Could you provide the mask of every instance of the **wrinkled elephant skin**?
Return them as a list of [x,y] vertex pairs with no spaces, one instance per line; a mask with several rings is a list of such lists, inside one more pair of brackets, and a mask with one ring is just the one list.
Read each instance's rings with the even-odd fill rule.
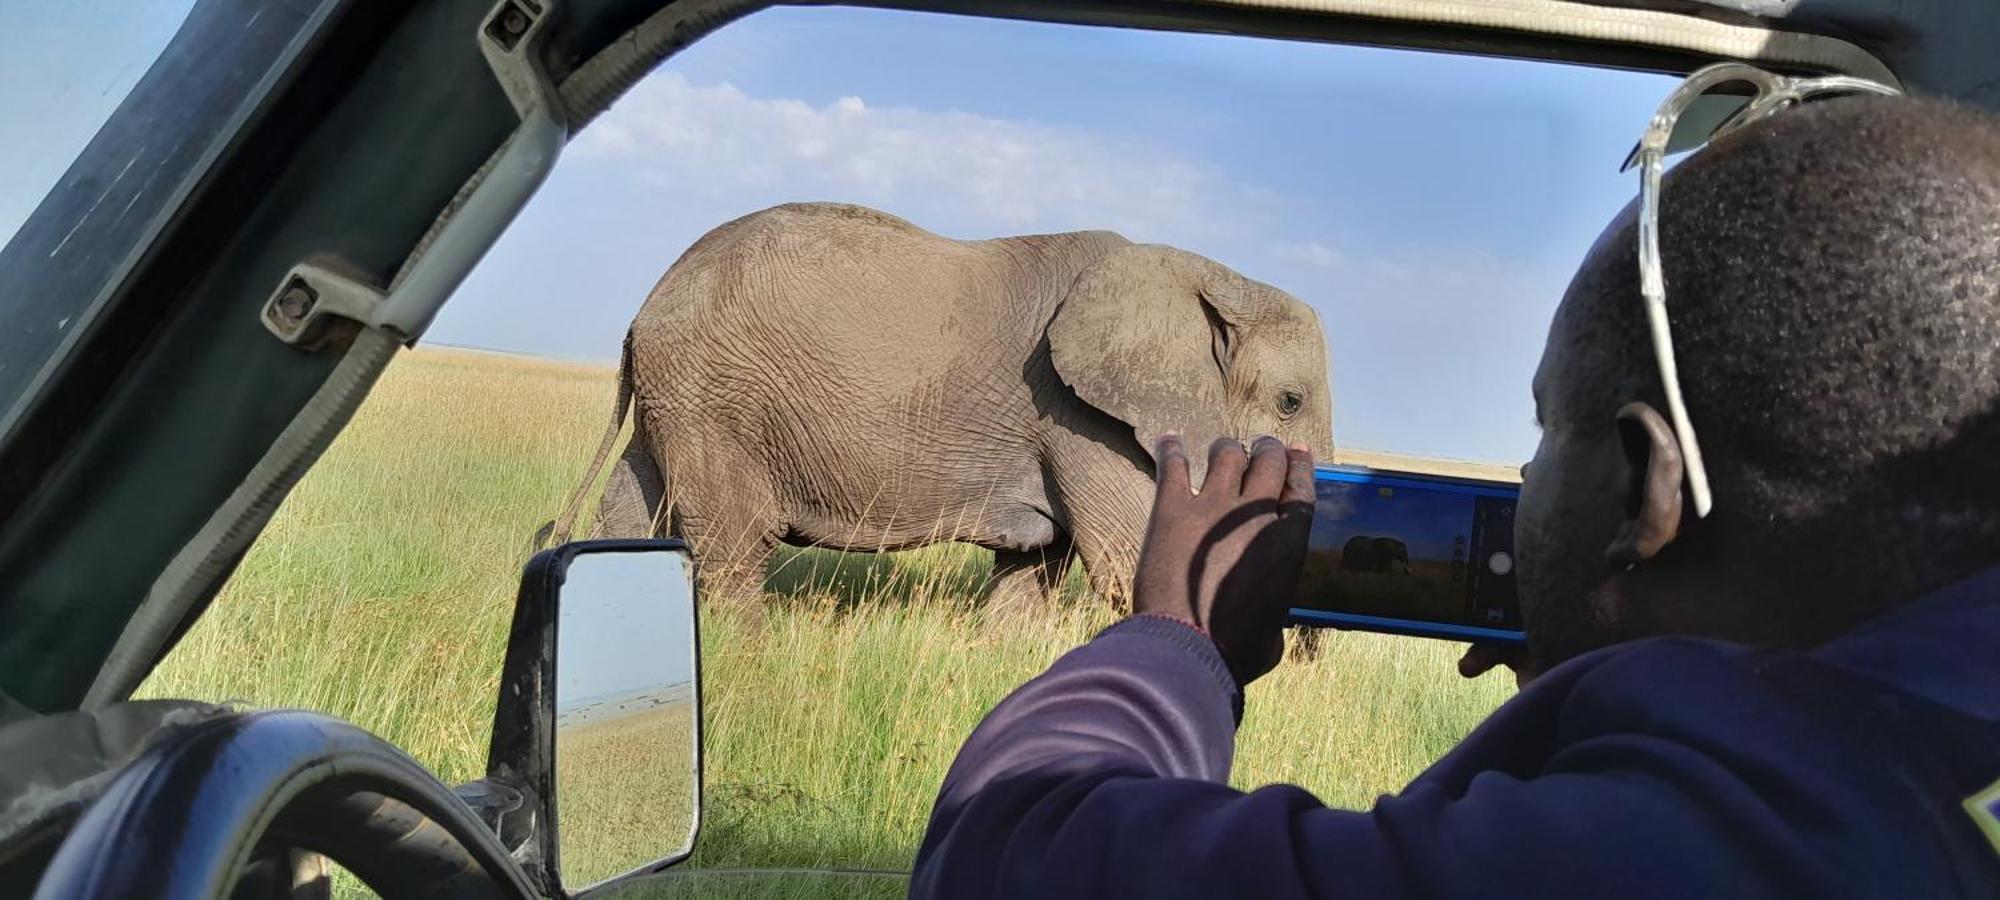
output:
[[1273,433],[1326,451],[1332,445],[1325,345],[1315,312],[1299,300],[1196,255],[1099,231],[966,241],[942,238],[880,211],[838,204],[792,204],[744,216],[707,233],[674,264],[648,297],[625,338],[617,412],[590,472],[554,530],[567,537],[587,488],[611,451],[628,407],[636,411],[635,432],[617,461],[598,510],[599,536],[676,535],[690,541],[706,594],[754,596],[776,543],[878,552],[958,539],[997,551],[995,598],[1037,598],[1060,582],[1073,552],[1082,558],[1094,593],[1123,602],[1151,501],[1153,439],[1170,429],[1184,434],[1200,477],[1206,443],[1219,436]]

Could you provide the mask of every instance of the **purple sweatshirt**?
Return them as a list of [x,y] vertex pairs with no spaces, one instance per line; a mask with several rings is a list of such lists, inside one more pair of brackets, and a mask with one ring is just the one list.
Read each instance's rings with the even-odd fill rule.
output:
[[2000,570],[1989,570],[1807,654],[1762,652],[1714,641],[1669,637],[1626,644],[1577,658],[1536,680],[1409,786],[1366,811],[1331,810],[1301,788],[1277,784],[1246,793],[1227,786],[1241,694],[1207,637],[1173,621],[1140,617],[1114,625],[1002,701],[971,735],[946,777],[914,866],[914,897],[1373,897],[2000,896]]

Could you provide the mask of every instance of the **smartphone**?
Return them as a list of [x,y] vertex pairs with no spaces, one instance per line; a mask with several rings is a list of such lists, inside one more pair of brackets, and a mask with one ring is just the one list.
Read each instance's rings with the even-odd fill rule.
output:
[[1361,630],[1472,642],[1516,644],[1524,641],[1514,567],[1514,514],[1519,491],[1516,483],[1347,466],[1322,466],[1315,469],[1316,502],[1307,555],[1287,624]]

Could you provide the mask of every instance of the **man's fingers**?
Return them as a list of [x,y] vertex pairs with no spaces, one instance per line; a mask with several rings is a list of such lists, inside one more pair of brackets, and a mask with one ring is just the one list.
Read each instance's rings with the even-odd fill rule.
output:
[[1459,673],[1463,678],[1477,678],[1493,668],[1503,664],[1505,658],[1494,646],[1483,644],[1473,644],[1468,646],[1457,665]]
[[1287,448],[1285,478],[1278,504],[1279,523],[1302,544],[1309,538],[1314,516],[1316,499],[1311,452],[1301,444],[1294,444]]
[[1313,467],[1314,462],[1311,450],[1301,443],[1294,443],[1286,449],[1286,464],[1285,479],[1280,500],[1281,515],[1294,515],[1302,512],[1309,517],[1316,502],[1316,492]]
[[1159,497],[1184,497],[1192,494],[1189,463],[1182,440],[1178,434],[1168,433],[1160,436],[1156,441],[1155,454]]
[[1285,444],[1277,438],[1266,435],[1259,437],[1252,443],[1247,470],[1243,478],[1243,494],[1248,497],[1259,498],[1278,498],[1286,485],[1287,455]]
[[1240,492],[1242,487],[1242,477],[1248,461],[1241,442],[1237,438],[1225,436],[1217,439],[1210,445],[1207,470],[1201,492],[1207,494],[1219,491],[1226,495],[1233,496]]
[[1459,673],[1465,678],[1477,678],[1493,668],[1504,666],[1512,670],[1518,686],[1523,686],[1532,675],[1529,659],[1523,648],[1490,644],[1472,644],[1465,652],[1458,664]]

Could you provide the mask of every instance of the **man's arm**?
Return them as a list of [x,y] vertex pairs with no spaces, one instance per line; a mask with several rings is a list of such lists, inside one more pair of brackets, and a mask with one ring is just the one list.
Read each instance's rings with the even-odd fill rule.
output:
[[[1324,809],[1308,793],[1287,787],[1245,795],[1226,787],[1240,694],[1213,642],[1199,630],[1168,618],[1139,615],[1112,626],[1007,698],[974,731],[948,773],[915,865],[912,896],[967,897],[999,896],[1296,894],[1303,888],[1284,823],[1297,813]],[[1214,858],[1226,846],[1229,859]]]
[[[1179,437],[1169,434],[1157,446],[1158,492],[1134,581],[1134,615],[1067,656],[996,708],[972,735],[947,778],[938,808],[952,807],[1013,772],[1098,770],[1221,782],[1227,778],[1241,706],[1241,685],[1271,669],[1281,652],[1284,606],[1295,585],[1310,527],[1313,493],[1311,452],[1268,438],[1258,440],[1253,457],[1231,438],[1212,445],[1206,483],[1198,495],[1190,485],[1189,467]],[[1223,594],[1254,597],[1250,602],[1216,603]]]
[[939,802],[947,803],[988,786],[1017,770],[1078,771],[1109,765],[1152,776],[1224,781],[1230,769],[1239,692],[1208,638],[1187,625],[1158,617],[1134,616],[1108,628],[1094,640],[1062,657],[1044,674],[1026,684],[993,710],[967,740],[945,781]]
[[[948,774],[917,862],[913,894],[943,896],[1098,892],[1113,889],[1100,879],[1119,872],[1117,892],[1179,892],[1196,888],[1171,866],[1152,866],[1150,874],[1122,872],[1113,860],[1166,857],[1193,861],[1209,854],[1233,818],[1321,807],[1302,791],[1287,789],[1246,797],[1225,787],[1241,705],[1241,685],[1271,669],[1280,654],[1283,612],[1299,571],[1312,509],[1311,453],[1266,438],[1247,456],[1235,441],[1218,441],[1210,450],[1208,475],[1200,495],[1193,492],[1181,443],[1170,435],[1158,446],[1159,492],[1135,580],[1135,615],[1100,634],[1000,704],[974,732]],[[1198,870],[1214,889],[1239,891],[1256,887],[1242,873],[1285,861],[1243,858],[1234,866],[1205,865]],[[1234,807],[1217,818],[1204,815],[1218,802]],[[1253,598],[1251,602],[1216,602],[1222,596]],[[1281,875],[1273,889],[1298,883]],[[1280,841],[1271,846],[1281,856],[1290,846]],[[1189,826],[1159,828],[1170,818]],[[1074,840],[1085,833],[1111,841]]]
[[[1924,827],[1905,810],[1862,795],[1844,780],[1787,764],[1796,746],[1824,746],[1784,705],[1704,652],[1669,646],[1580,660],[1537,681],[1404,791],[1365,812],[1329,810],[1302,788],[1275,785],[1244,794],[1225,785],[1233,742],[1232,685],[1215,675],[1219,654],[1190,626],[1140,616],[1111,627],[1002,702],[974,732],[948,775],[914,866],[912,897],[1491,897],[1804,896],[1885,893],[1864,887],[1867,872],[1896,870],[1855,861],[1907,852],[1894,835],[1922,834]],[[1679,721],[1687,713],[1655,705],[1661,682],[1703,680],[1702,697],[1726,698],[1736,716],[1769,730],[1750,744],[1709,747]],[[1859,834],[1833,854],[1818,838]],[[1911,895],[1937,895],[1927,881]]]
[[[1718,660],[1622,650],[1577,660],[1539,679],[1406,790],[1365,813],[1329,810],[1300,788],[1276,785],[1245,794],[1226,786],[1242,685],[1269,670],[1279,656],[1282,617],[1296,578],[1310,520],[1310,456],[1263,440],[1248,461],[1240,448],[1215,447],[1201,495],[1192,494],[1177,441],[1160,447],[1160,490],[1135,581],[1134,617],[1110,628],[1003,701],[973,733],[948,775],[915,865],[911,894],[922,897],[1212,896],[1668,896],[1710,893],[1752,895],[1810,886],[1806,894],[1839,894],[1849,878],[1805,835],[1831,833],[1828,810],[1878,808],[1880,803],[1766,804],[1765,797],[1829,797],[1846,789],[1839,781],[1802,784],[1784,762],[1797,748],[1822,742],[1780,727],[1784,702],[1749,709],[1762,688]],[[1685,684],[1698,672],[1723,680],[1700,694],[1746,715],[1770,758],[1746,758],[1741,746],[1707,740],[1702,728],[1662,729],[1681,705],[1661,706],[1661,684]],[[1888,835],[1918,830],[1900,822]]]

